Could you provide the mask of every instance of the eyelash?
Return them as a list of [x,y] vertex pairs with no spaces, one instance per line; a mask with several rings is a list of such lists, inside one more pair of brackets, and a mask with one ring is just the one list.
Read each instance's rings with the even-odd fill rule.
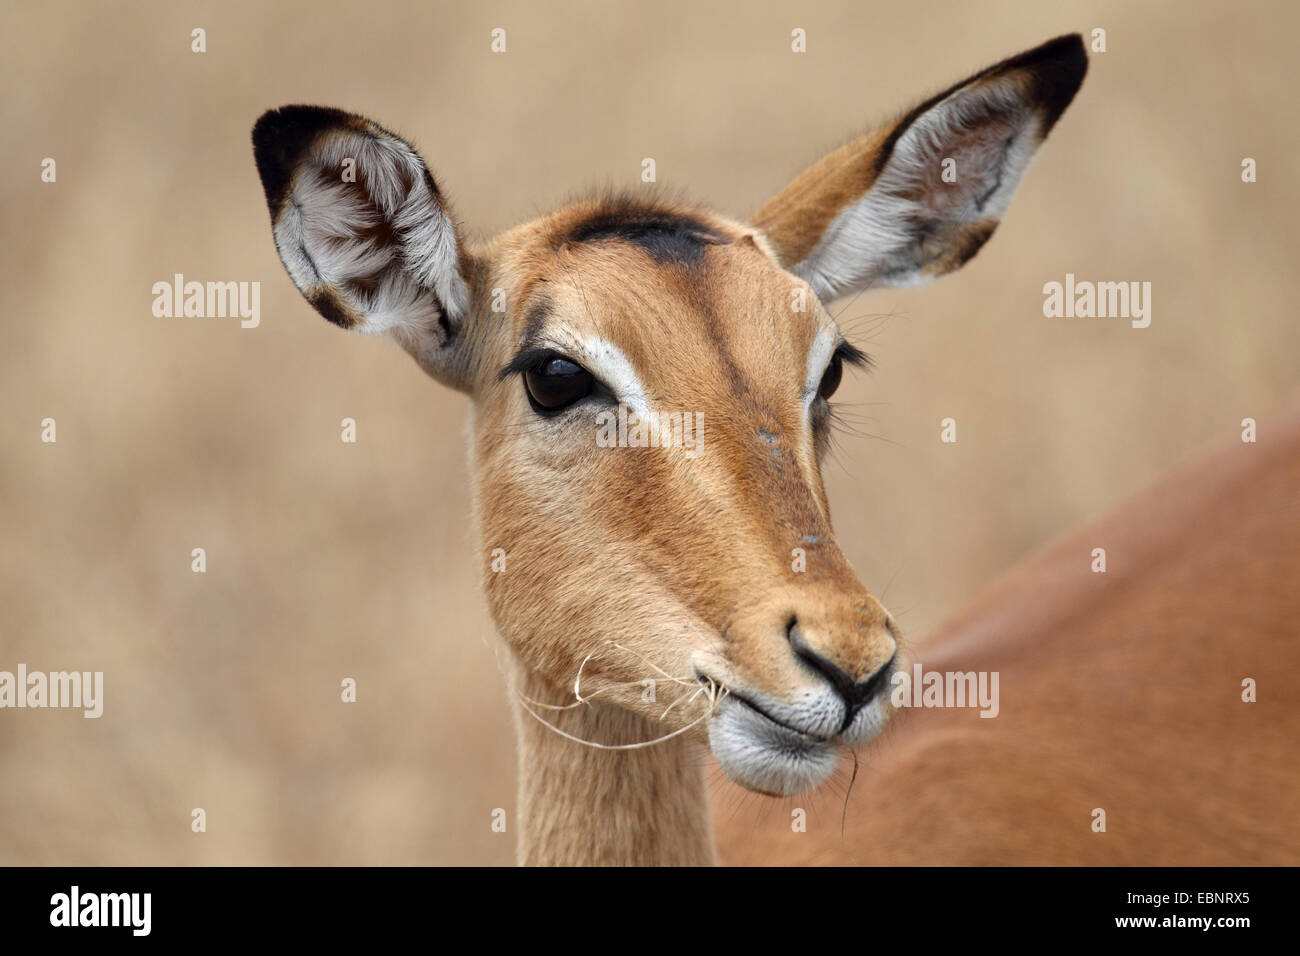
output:
[[869,370],[875,365],[870,355],[845,340],[841,340],[832,355],[837,356],[845,363],[853,367]]
[[497,381],[503,381],[513,375],[520,374],[539,368],[546,362],[557,358],[572,362],[577,365],[582,366],[562,353],[550,348],[540,347],[524,349],[497,373]]

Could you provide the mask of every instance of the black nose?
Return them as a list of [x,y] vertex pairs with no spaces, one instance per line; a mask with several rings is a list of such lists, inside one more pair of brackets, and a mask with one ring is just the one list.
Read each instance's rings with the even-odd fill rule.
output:
[[897,652],[883,665],[865,679],[858,681],[836,664],[813,649],[804,639],[800,632],[797,619],[792,618],[787,629],[788,640],[797,657],[823,676],[846,702],[846,713],[840,731],[847,729],[857,712],[882,691],[889,677]]

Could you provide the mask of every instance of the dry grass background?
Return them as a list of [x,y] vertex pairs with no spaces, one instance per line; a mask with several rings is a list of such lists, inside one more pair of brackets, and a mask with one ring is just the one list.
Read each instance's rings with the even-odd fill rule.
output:
[[[1243,415],[1266,419],[1297,384],[1293,8],[1279,3],[654,3],[78,3],[6,4],[1,32],[4,345],[0,358],[0,668],[104,670],[105,717],[35,710],[0,712],[0,863],[509,863],[514,839],[489,831],[491,808],[515,806],[511,730],[471,534],[463,436],[466,400],[429,382],[396,347],[332,330],[300,299],[277,261],[247,139],[253,120],[270,105],[311,101],[365,112],[416,141],[471,232],[485,237],[594,184],[635,185],[642,156],[655,156],[661,180],[734,214],[747,214],[826,148],[981,66],[1063,32],[1106,27],[1109,45],[1029,174],[998,235],[962,273],[929,288],[865,295],[843,314],[880,366],[843,389],[872,438],[845,434],[827,482],[848,557],[917,638],[995,575],[1061,531],[1106,508],[1207,444],[1233,440]],[[1153,282],[1154,323],[1140,332],[1121,320],[1045,320],[1040,287],[1070,271],[1082,278]],[[179,272],[198,280],[262,281],[262,327],[243,331],[234,320],[153,318],[150,286]],[[343,446],[337,428],[345,415],[359,421],[360,443]],[[341,677],[358,678],[360,703],[339,705]],[[957,446],[937,442],[943,416],[959,420]],[[509,53],[489,54],[489,30],[508,29]],[[1260,183],[1240,183],[1241,157],[1259,160]],[[808,30],[808,54],[789,53],[791,27]],[[207,809],[208,833],[190,833],[190,808]],[[58,444],[39,442],[39,422],[57,418]],[[190,573],[190,550],[207,548],[208,573]],[[38,180],[44,156],[58,160],[57,185]],[[208,53],[189,52],[192,27],[207,29]]]

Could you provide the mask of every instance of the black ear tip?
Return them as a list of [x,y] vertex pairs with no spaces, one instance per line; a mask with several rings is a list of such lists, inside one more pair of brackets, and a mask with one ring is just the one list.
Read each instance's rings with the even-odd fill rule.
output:
[[1077,32],[1056,37],[1038,46],[1002,62],[994,68],[993,72],[1004,73],[1016,70],[1028,70],[1038,76],[1052,75],[1081,82],[1087,68],[1087,56],[1084,38]]
[[288,105],[268,110],[260,116],[253,128],[254,145],[287,135],[300,134],[313,135],[328,127],[344,123],[351,119],[351,115],[337,108],[304,105]]
[[255,163],[265,191],[269,209],[274,221],[287,190],[292,171],[302,154],[321,131],[347,122],[351,119],[350,115],[339,109],[302,105],[290,105],[266,111],[253,126],[252,139]]
[[1047,59],[1054,61],[1063,73],[1076,79],[1076,85],[1081,83],[1088,67],[1088,60],[1084,38],[1079,32],[1058,37],[1043,46],[1052,52]]
[[1020,67],[1028,70],[1036,87],[1037,97],[1042,109],[1044,121],[1044,135],[1049,132],[1079,90],[1088,69],[1088,60],[1084,38],[1078,33],[1059,36],[1018,57]]
[[1081,54],[1085,52],[1085,45],[1082,33],[1075,32],[1058,36],[1042,44],[1038,49],[1046,54],[1053,55],[1072,54],[1077,53]]

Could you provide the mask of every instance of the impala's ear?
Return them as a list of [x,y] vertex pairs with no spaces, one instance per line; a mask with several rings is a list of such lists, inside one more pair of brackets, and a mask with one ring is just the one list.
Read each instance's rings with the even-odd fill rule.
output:
[[784,266],[807,281],[823,300],[868,287],[921,284],[955,269],[973,256],[994,231],[1034,153],[1081,85],[1088,63],[1080,35],[1063,36],[985,70],[917,107],[898,120],[833,152],[804,172],[759,211],[752,223],[765,232]]
[[458,334],[469,310],[468,263],[435,181],[411,145],[367,119],[338,110],[306,106],[288,106],[266,112],[253,128],[254,156],[270,210],[276,247],[288,274],[312,306],[328,320],[346,329],[391,334],[431,375],[457,387],[466,387],[466,357],[458,353]]

